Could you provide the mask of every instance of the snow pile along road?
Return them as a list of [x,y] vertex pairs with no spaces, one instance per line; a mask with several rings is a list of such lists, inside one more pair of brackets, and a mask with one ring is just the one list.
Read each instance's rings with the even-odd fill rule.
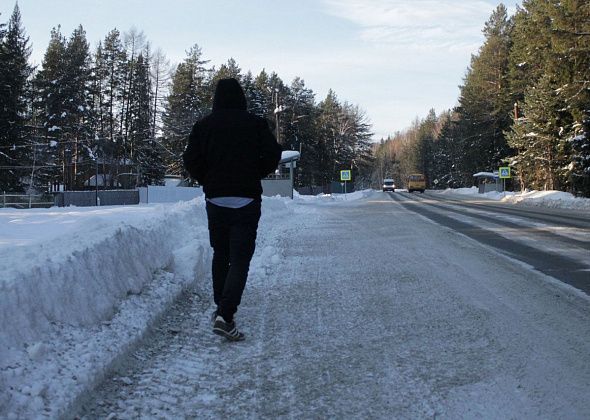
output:
[[[37,418],[43,416],[54,418],[66,414],[79,397],[94,387],[112,367],[134,347],[182,291],[191,286],[208,305],[211,251],[209,244],[204,198],[200,197],[192,201],[167,204],[89,208],[60,208],[24,210],[0,209],[0,308],[0,418]],[[262,224],[272,224],[277,230],[289,210],[284,199],[264,199]]]
[[[91,326],[112,317],[119,302],[128,295],[138,294],[151,279],[155,270],[173,265],[175,249],[188,239],[182,228],[200,217],[194,205],[181,204],[171,208],[159,207],[138,207],[120,215],[125,216],[118,220],[117,209],[88,211],[55,210],[25,214],[21,211],[6,211],[2,213],[4,223],[20,225],[24,229],[34,227],[42,238],[15,247],[9,246],[7,241],[1,252],[0,269],[5,275],[0,284],[2,299],[0,307],[1,337],[4,350],[41,341],[50,333],[54,324],[61,323],[77,326]],[[64,224],[67,230],[60,236],[60,229]],[[136,218],[129,218],[129,213],[133,213]],[[37,235],[33,230],[30,235]]]
[[590,210],[590,199],[576,197],[570,193],[552,190],[548,191],[543,191],[509,192],[490,192],[482,194],[478,194],[478,188],[474,186],[470,188],[447,189],[443,191],[432,190],[432,192],[443,194],[453,194],[466,195],[510,203],[546,207],[551,208],[574,209],[586,209]]
[[20,210],[0,209],[0,270],[3,274],[0,280],[0,418],[30,418],[42,415],[57,416],[79,395],[103,375],[115,359],[143,335],[146,330],[175,297],[191,283],[205,281],[210,255],[203,198],[191,202],[168,205]]
[[356,191],[345,194],[319,194],[314,196],[308,195],[299,195],[295,190],[294,196],[297,200],[304,201],[314,202],[314,204],[329,203],[335,202],[350,201],[359,200],[367,197],[373,194],[373,190],[363,190],[359,191]]
[[569,193],[560,191],[527,191],[529,192],[518,193],[511,195],[507,195],[500,200],[504,202],[517,203],[554,208],[586,209],[590,210],[590,199],[584,198],[578,198]]

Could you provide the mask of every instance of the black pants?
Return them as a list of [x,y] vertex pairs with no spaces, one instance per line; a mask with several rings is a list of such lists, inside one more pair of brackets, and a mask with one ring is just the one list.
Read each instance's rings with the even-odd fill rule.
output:
[[261,214],[261,200],[255,200],[246,206],[235,209],[217,206],[207,201],[206,205],[210,242],[213,249],[212,272],[214,300],[218,307],[218,312],[227,322],[231,321],[241,301],[242,294],[246,284],[250,262],[254,252],[258,224]]

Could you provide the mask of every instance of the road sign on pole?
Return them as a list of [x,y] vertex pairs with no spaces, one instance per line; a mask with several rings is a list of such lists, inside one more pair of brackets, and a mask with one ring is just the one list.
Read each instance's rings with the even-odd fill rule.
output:
[[511,178],[511,174],[510,167],[499,167],[499,177],[502,181],[502,191],[505,191],[506,187],[505,182],[506,184],[506,179],[510,179]]
[[500,167],[499,170],[499,178],[503,179],[510,178],[511,178],[510,167]]
[[344,186],[344,192],[346,198],[346,183],[347,181],[351,181],[351,170],[341,170],[340,173],[340,181],[343,182]]

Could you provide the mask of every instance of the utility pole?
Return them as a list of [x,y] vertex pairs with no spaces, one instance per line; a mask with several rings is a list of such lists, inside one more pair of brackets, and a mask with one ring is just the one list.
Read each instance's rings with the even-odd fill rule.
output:
[[278,99],[279,93],[279,89],[275,87],[274,91],[275,95],[275,111],[274,109],[275,117],[276,131],[277,143],[281,144],[280,137],[279,115],[279,112],[280,114]]
[[33,191],[34,175],[36,160],[36,147],[37,146],[33,145],[33,163],[31,173],[29,191],[28,190],[29,196],[29,210],[32,206],[32,197]]
[[99,204],[98,189],[98,151],[96,152],[95,161],[95,206],[98,206]]

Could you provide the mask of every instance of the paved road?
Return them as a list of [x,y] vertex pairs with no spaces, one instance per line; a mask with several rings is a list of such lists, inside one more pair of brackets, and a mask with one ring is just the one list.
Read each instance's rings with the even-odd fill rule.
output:
[[436,193],[412,194],[405,192],[388,193],[392,200],[408,209],[494,248],[547,274],[590,294],[590,215],[582,211],[524,207],[456,196],[450,197]]
[[[590,418],[590,364],[590,300],[585,296],[462,235],[419,216],[409,208],[426,204],[376,193],[364,201],[319,207],[300,203],[277,245],[282,261],[264,274],[259,271],[249,280],[238,320],[248,337],[244,343],[228,343],[210,332],[207,297],[186,293],[148,339],[91,396],[79,414],[84,418],[425,418]],[[266,245],[264,230],[260,232],[261,247]],[[252,264],[260,265],[258,252]]]

